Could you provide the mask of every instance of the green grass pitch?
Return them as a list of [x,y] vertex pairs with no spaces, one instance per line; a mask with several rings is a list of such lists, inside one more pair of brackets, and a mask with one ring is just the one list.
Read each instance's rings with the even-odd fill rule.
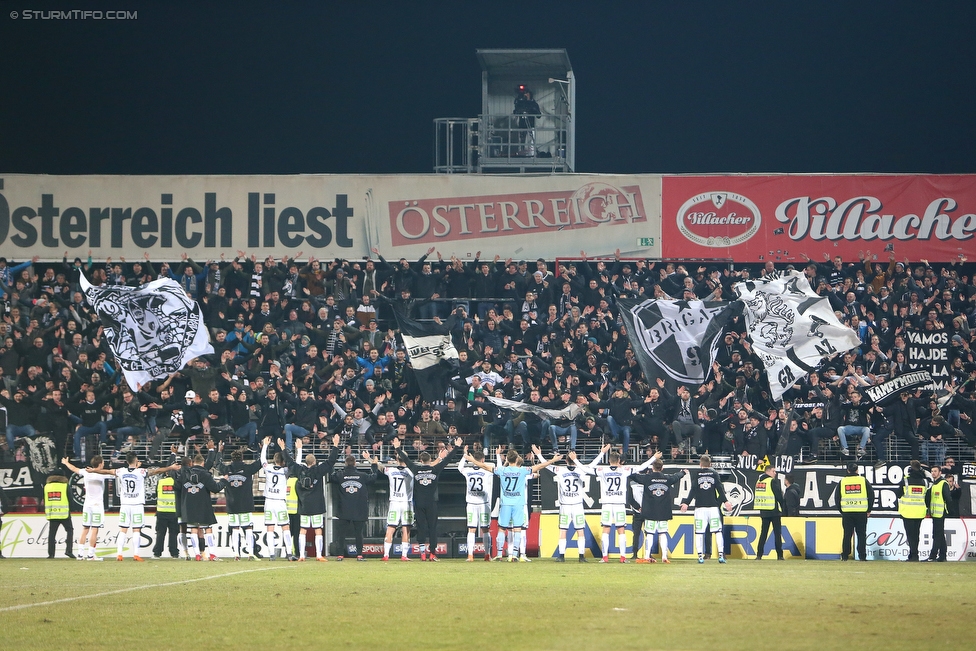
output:
[[94,563],[61,560],[7,559],[0,562],[0,637],[4,649],[174,648],[179,643],[202,649],[245,648],[453,649],[470,648],[529,649],[892,649],[959,648],[968,646],[976,603],[976,563],[929,563],[732,560],[726,565],[679,560],[670,565],[556,563],[546,558],[520,564],[452,561],[432,563],[369,560],[320,563],[135,561]]

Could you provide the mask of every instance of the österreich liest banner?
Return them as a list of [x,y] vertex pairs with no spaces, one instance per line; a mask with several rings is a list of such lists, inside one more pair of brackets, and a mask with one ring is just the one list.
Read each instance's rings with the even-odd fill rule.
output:
[[860,251],[870,251],[885,260],[889,250],[900,258],[948,261],[973,250],[972,241],[976,228],[976,177],[969,175],[819,175],[727,176],[673,176],[663,178],[662,223],[663,252],[665,257],[688,258],[732,258],[738,261],[766,261],[781,262],[801,260],[801,251],[819,261],[821,252],[855,261]]
[[0,244],[7,258],[28,259],[35,254],[48,261],[68,255],[85,257],[89,248],[96,261],[112,258],[172,260],[184,252],[198,262],[233,255],[240,249],[261,258],[272,256],[360,259],[377,246],[386,259],[417,259],[433,246],[446,257],[470,259],[480,250],[486,256],[552,258],[584,249],[592,256],[610,255],[617,249],[629,256],[660,257],[660,175],[613,176],[605,175],[486,176],[468,175],[121,176],[59,176],[0,174]]

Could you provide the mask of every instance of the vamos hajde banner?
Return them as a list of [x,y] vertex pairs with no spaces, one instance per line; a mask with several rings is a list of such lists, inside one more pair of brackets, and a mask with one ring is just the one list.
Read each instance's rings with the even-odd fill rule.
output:
[[377,246],[388,261],[404,257],[415,261],[432,246],[446,259],[452,255],[469,260],[480,250],[485,258],[553,258],[582,250],[593,256],[606,256],[618,249],[626,256],[660,257],[660,176],[607,176],[585,175],[531,176],[404,175],[200,176],[56,176],[0,174],[0,248],[6,257],[22,260],[38,254],[44,261],[59,260],[65,254],[85,258],[90,249],[96,261],[126,257],[131,263],[148,253],[152,260],[175,260],[185,252],[198,263],[243,251],[263,259],[269,256],[361,259]]
[[726,257],[741,261],[802,261],[801,251],[821,263],[824,252],[848,261],[858,260],[859,251],[870,251],[886,264],[889,252],[894,252],[898,259],[948,261],[973,250],[973,238],[976,233],[976,175],[815,175],[725,176],[668,176],[663,179],[662,220],[663,253],[665,257]]

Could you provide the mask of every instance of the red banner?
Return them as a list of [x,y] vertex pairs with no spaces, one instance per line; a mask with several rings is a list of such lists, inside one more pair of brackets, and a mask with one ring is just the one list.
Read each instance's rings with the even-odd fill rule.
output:
[[850,261],[869,251],[880,260],[887,260],[890,251],[899,259],[949,261],[976,250],[976,175],[781,175],[777,176],[697,176],[663,177],[662,245],[665,258],[729,258],[739,261],[762,261],[785,262],[802,260],[801,253],[822,262],[824,253]]

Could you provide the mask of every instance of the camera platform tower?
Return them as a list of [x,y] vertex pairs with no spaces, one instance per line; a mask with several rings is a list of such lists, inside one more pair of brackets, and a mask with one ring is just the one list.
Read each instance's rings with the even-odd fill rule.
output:
[[439,118],[434,120],[434,173],[501,174],[540,173],[570,173],[575,171],[575,79],[566,49],[479,49],[476,54],[482,69],[482,111],[478,118]]

